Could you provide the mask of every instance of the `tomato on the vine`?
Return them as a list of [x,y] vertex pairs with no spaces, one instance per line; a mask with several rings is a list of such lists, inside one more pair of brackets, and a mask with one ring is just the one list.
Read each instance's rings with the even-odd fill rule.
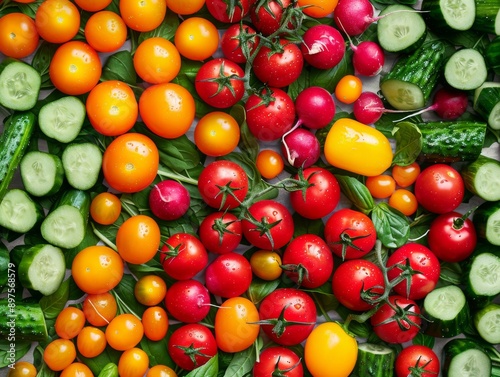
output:
[[256,1],[252,1],[252,5],[249,13],[252,23],[263,35],[267,36],[277,31],[281,24],[281,21],[286,8],[292,4],[291,0],[281,0],[279,1],[271,0],[262,5],[262,3]]
[[414,374],[423,377],[436,377],[440,372],[440,363],[439,358],[435,352],[429,346],[417,344],[413,344],[404,348],[396,357],[395,365],[394,365],[396,377],[406,377]]
[[223,0],[206,0],[206,6],[210,14],[217,20],[224,23],[229,23],[233,24],[238,22],[242,20],[248,13],[250,8],[250,0],[240,0],[237,2],[230,2]]
[[249,56],[254,52],[258,45],[260,40],[256,33],[255,29],[248,25],[236,23],[228,27],[221,37],[220,44],[221,51],[224,57],[236,63],[241,64],[246,62]]
[[208,251],[218,254],[224,254],[232,251],[236,249],[242,240],[242,234],[241,221],[233,213],[218,211],[210,214],[203,218],[198,229],[200,240]]
[[234,297],[242,295],[249,288],[252,281],[252,271],[250,263],[243,255],[235,252],[230,252],[218,256],[205,268],[205,284],[208,290],[214,295],[226,298]]
[[260,353],[259,360],[254,364],[253,373],[253,377],[268,377],[274,375],[281,375],[289,377],[302,377],[304,372],[300,357],[291,349],[289,348],[278,346],[271,346],[266,348]]

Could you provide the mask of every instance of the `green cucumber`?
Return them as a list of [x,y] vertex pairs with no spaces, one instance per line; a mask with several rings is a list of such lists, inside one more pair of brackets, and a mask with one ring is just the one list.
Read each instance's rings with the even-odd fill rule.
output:
[[444,67],[444,77],[447,84],[454,88],[461,90],[473,90],[481,86],[486,80],[488,75],[488,71],[484,57],[478,50],[471,48],[462,48],[453,53],[448,59]]
[[39,244],[31,247],[26,250],[23,255],[20,263],[18,267],[18,274],[20,282],[25,288],[35,290],[45,295],[49,295],[55,292],[61,284],[65,276],[66,270],[66,265],[64,255],[61,249],[49,244]]
[[360,343],[358,346],[358,355],[355,366],[350,376],[355,377],[392,377],[394,374],[394,366],[396,355],[394,349],[381,344],[367,343]]
[[11,263],[9,251],[7,247],[1,242],[0,243],[0,293],[6,285],[7,285],[9,276],[9,268],[11,267],[10,263]]
[[3,318],[0,322],[0,334],[2,338],[12,341],[19,341],[23,340],[32,341],[46,341],[48,338],[48,333],[47,326],[44,315],[39,303],[33,302],[14,301],[9,298],[0,298],[0,318]]
[[392,107],[399,110],[415,110],[423,108],[427,102],[438,81],[445,62],[445,56],[446,46],[444,42],[437,40],[425,42],[422,46],[412,53],[404,56],[397,60],[388,73],[381,78],[380,85],[381,93],[387,100]]
[[469,163],[462,167],[461,174],[465,186],[470,192],[484,200],[489,201],[495,201],[500,200],[500,161],[490,157],[482,155],[479,155],[476,160]]
[[26,191],[22,189],[13,188],[13,189],[8,190],[0,204],[0,226],[17,233],[26,233],[32,229],[43,220],[45,216],[43,208],[38,202],[34,201]]
[[476,4],[476,10],[474,23],[471,29],[475,31],[489,34],[494,35],[500,35],[500,0],[475,0]]
[[473,223],[475,227],[478,238],[485,240],[494,245],[500,246],[500,201],[486,201],[477,207],[473,215]]
[[433,29],[443,32],[448,32],[456,30],[461,31],[467,30],[471,28],[475,20],[476,6],[475,0],[423,0],[421,6],[421,10],[428,13],[423,14],[427,24]]
[[500,305],[495,303],[491,303],[474,313],[473,319],[475,327],[482,339],[489,343],[494,344],[500,343]]
[[491,69],[498,75],[500,75],[500,36],[495,36],[490,42],[487,46],[484,54],[486,65]]
[[61,159],[56,155],[47,152],[37,151],[28,151],[23,157],[20,164],[20,172],[23,185],[26,191],[32,195],[38,197],[55,194],[62,186],[64,179],[64,171]]
[[0,104],[6,108],[16,111],[24,111],[32,109],[38,100],[41,86],[41,75],[32,66],[25,62],[20,60],[8,57],[3,60],[0,64]]
[[490,358],[482,346],[475,340],[463,338],[450,339],[443,347],[442,354],[442,369],[444,377],[455,377],[459,376],[468,377],[491,377],[491,360]]
[[17,112],[8,117],[5,122],[3,132],[0,136],[0,202],[7,191],[20,162],[30,142],[35,126],[35,115],[31,112]]
[[424,298],[423,309],[424,315],[428,320],[428,324],[425,330],[426,334],[436,337],[449,338],[461,334],[463,330],[470,319],[469,307],[464,293],[458,286],[450,285],[434,289]]
[[63,143],[68,143],[73,141],[78,135],[83,125],[86,114],[85,105],[79,98],[72,96],[66,96],[47,103],[41,107],[38,117],[40,130],[48,137]]
[[418,123],[417,125],[422,135],[422,144],[421,157],[425,160],[431,162],[440,162],[447,163],[461,161],[473,161],[481,154],[484,144],[487,128],[486,122],[462,120],[455,120],[453,121],[435,121]]
[[78,143],[69,144],[64,150],[62,156],[62,163],[67,181],[73,188],[81,190],[88,190],[96,184],[101,170],[102,160],[103,154],[97,145],[89,142]]
[[427,28],[423,17],[412,8],[406,5],[398,4],[391,4],[384,8],[379,14],[380,18],[377,24],[377,37],[380,45],[386,52],[412,52],[422,45],[427,35]]
[[58,201],[53,206],[42,223],[40,228],[42,237],[49,243],[55,246],[65,249],[73,248],[77,246],[83,241],[89,216],[89,211],[91,199],[89,192],[81,190],[72,189],[64,192]]
[[494,130],[500,130],[500,83],[496,82],[485,82],[478,88],[475,91],[473,106],[474,110],[487,121],[488,125]]

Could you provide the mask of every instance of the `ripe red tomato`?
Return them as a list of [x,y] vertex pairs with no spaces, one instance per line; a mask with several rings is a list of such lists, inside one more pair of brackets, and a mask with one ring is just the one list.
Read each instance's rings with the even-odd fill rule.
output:
[[203,270],[208,263],[208,254],[205,248],[199,239],[192,234],[180,232],[172,235],[165,242],[161,250],[160,260],[166,273],[171,277],[177,280],[186,280],[192,278]]
[[477,233],[473,221],[469,218],[464,219],[462,214],[453,211],[440,215],[432,221],[427,237],[429,247],[439,260],[452,263],[462,261],[469,257],[475,249],[477,242]]
[[389,280],[392,281],[402,276],[406,276],[404,280],[397,284],[394,288],[395,293],[413,300],[418,300],[423,298],[436,287],[441,271],[439,260],[430,249],[423,245],[415,243],[407,243],[393,252],[387,260],[386,265],[388,268],[392,266],[387,273]]
[[229,160],[216,160],[205,166],[198,179],[198,189],[203,200],[210,206],[219,210],[228,209],[233,209],[239,206],[244,199],[248,191],[248,177],[245,171],[241,166],[234,162]]
[[294,224],[292,216],[290,212],[285,205],[275,200],[262,200],[252,204],[248,209],[248,215],[242,221],[242,226],[243,234],[247,241],[258,248],[275,250],[285,246],[291,240],[294,230]]
[[[324,217],[331,213],[336,207],[340,200],[340,187],[337,180],[333,174],[324,168],[318,167],[310,167],[303,170],[302,174],[304,179],[308,182],[308,187],[303,190],[294,191],[290,193],[290,199],[292,208],[302,216],[309,219],[319,219]],[[293,179],[299,179],[300,175],[295,175]]]
[[458,171],[452,167],[446,164],[434,164],[422,170],[415,181],[414,190],[415,195],[418,202],[423,208],[430,212],[434,213],[441,214],[455,210],[463,200],[465,191],[463,179]]
[[[298,344],[304,341],[312,331],[315,325],[317,313],[316,307],[313,299],[304,291],[294,288],[278,288],[265,297],[261,302],[259,308],[259,316],[261,323],[261,327],[264,332],[271,340],[280,345],[289,346]],[[286,323],[286,321],[293,321],[294,323]],[[298,324],[294,322],[299,322],[304,324]]]
[[297,80],[301,73],[304,65],[304,59],[300,48],[295,44],[283,38],[279,40],[279,48],[277,51],[264,45],[259,50],[254,58],[252,67],[255,75],[259,80],[271,87],[282,88],[288,86]]
[[276,32],[280,26],[284,11],[291,4],[291,0],[279,0],[281,1],[271,0],[263,5],[262,2],[252,1],[252,6],[249,12],[252,24],[256,27],[256,29],[266,36]]
[[168,352],[173,361],[181,368],[187,370],[192,370],[203,365],[211,359],[217,352],[217,346],[214,335],[207,326],[200,324],[195,323],[183,325],[174,331],[171,335],[168,342]]
[[320,237],[314,234],[302,234],[293,239],[287,246],[282,257],[282,267],[285,271],[285,274],[293,281],[305,288],[317,288],[326,283],[332,274],[334,266],[334,262],[332,254],[326,242]]
[[325,240],[332,250],[333,253],[344,260],[360,258],[373,249],[377,237],[375,227],[371,219],[366,215],[360,212],[347,208],[343,208],[333,213],[328,219],[325,224],[324,235]]
[[422,320],[420,307],[413,300],[397,295],[389,296],[388,302],[383,303],[370,319],[371,324],[375,333],[385,342],[396,344],[397,343],[401,344],[410,341],[418,334]]
[[208,265],[205,271],[205,283],[208,290],[214,295],[226,298],[234,297],[242,295],[249,288],[252,281],[252,271],[250,263],[243,255],[235,252],[230,252],[219,256]]
[[206,249],[211,252],[218,254],[226,254],[236,249],[240,243],[243,237],[242,232],[241,221],[233,214],[229,212],[225,212],[217,211],[206,216],[202,221],[199,228],[199,236]]
[[365,300],[364,297],[371,299],[375,299],[384,292],[384,277],[380,268],[374,263],[364,259],[345,260],[335,269],[332,279],[332,290],[334,295],[340,303],[349,309],[356,311],[365,311],[371,309],[374,305]]
[[204,102],[216,108],[228,108],[236,104],[243,96],[245,92],[245,74],[243,70],[237,63],[225,58],[217,58],[208,61],[203,64],[198,71],[195,78],[195,90]]
[[210,296],[208,290],[202,283],[197,280],[191,279],[177,281],[170,285],[165,296],[165,306],[168,312],[171,316],[179,321],[186,323],[194,323],[202,321],[208,314],[210,309]]
[[291,349],[279,346],[271,346],[261,351],[259,359],[255,364],[253,370],[253,377],[266,377],[274,375],[280,375],[290,377],[302,377],[304,373],[301,360],[297,354]]
[[241,0],[237,2],[230,2],[223,0],[206,0],[206,6],[210,14],[217,20],[224,23],[235,23],[240,22],[242,18],[246,16],[250,8],[250,4],[249,0]]
[[248,58],[255,50],[259,43],[260,38],[257,35],[255,29],[247,25],[237,23],[230,26],[227,29],[222,35],[220,43],[222,53],[224,57],[237,63],[241,64],[246,62]]
[[294,102],[286,92],[278,88],[268,88],[258,94],[254,93],[249,96],[245,104],[245,107],[247,119],[246,119],[249,130],[256,138],[262,141],[273,141],[282,137],[286,132],[292,128],[295,120],[295,107]]
[[430,347],[424,345],[414,344],[406,347],[397,355],[395,363],[395,372],[397,377],[406,377],[410,375],[417,375],[423,377],[434,377],[440,374],[440,362],[438,356]]

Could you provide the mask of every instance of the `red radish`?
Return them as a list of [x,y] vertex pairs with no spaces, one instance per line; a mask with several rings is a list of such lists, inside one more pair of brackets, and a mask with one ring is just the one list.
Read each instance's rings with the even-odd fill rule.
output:
[[345,40],[339,31],[335,28],[331,26],[323,24],[319,24],[313,26],[306,31],[303,36],[303,44],[301,44],[301,50],[306,61],[312,66],[319,69],[330,69],[338,65],[344,56],[345,52]]
[[353,104],[353,113],[356,119],[360,122],[366,124],[372,124],[378,121],[384,113],[397,113],[406,112],[408,111],[386,109],[380,97],[374,92],[367,91],[362,93],[359,97]]
[[296,127],[303,125],[313,129],[317,129],[324,128],[332,122],[336,112],[335,103],[330,92],[324,88],[317,86],[313,86],[305,89],[299,93],[295,100],[295,107],[298,120]]
[[163,220],[174,220],[183,216],[189,208],[190,204],[190,195],[187,189],[179,182],[172,180],[163,180],[155,185],[150,192],[149,197],[149,206],[154,215]]
[[346,33],[351,36],[361,35],[371,24],[379,19],[374,16],[374,8],[372,4],[369,0],[340,0],[337,5],[334,11],[334,20],[338,28],[343,27]]
[[319,141],[315,135],[311,131],[301,128],[296,128],[285,134],[282,138],[281,150],[289,164],[297,168],[301,167],[305,168],[310,166],[317,162],[321,154],[321,149]]

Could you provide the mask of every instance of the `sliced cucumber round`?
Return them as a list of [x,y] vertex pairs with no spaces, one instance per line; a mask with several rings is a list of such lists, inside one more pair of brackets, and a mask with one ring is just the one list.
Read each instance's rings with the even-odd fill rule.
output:
[[39,116],[39,126],[41,131],[48,137],[64,143],[68,143],[74,140],[79,133],[83,125],[86,114],[85,104],[78,98],[73,96],[66,96],[46,104],[40,109]]
[[475,326],[480,336],[486,341],[492,344],[496,344],[500,343],[500,305],[494,303],[490,303],[490,304],[475,313],[473,318]]
[[461,90],[473,90],[481,86],[487,80],[487,67],[483,56],[476,50],[472,48],[464,48],[453,53],[446,63],[444,69],[444,76],[447,83],[454,88]]

